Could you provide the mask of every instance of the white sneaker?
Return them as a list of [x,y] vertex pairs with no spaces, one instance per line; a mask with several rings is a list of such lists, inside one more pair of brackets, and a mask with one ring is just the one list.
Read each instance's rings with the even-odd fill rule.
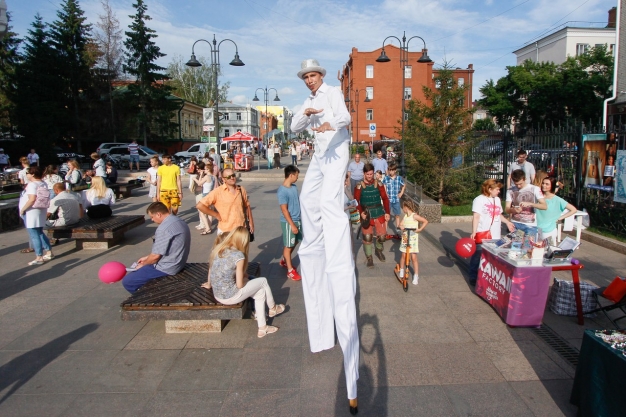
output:
[[200,224],[198,224],[198,225],[194,227],[199,230],[201,229],[204,229],[204,226]]
[[419,278],[417,274],[414,274],[412,282],[413,285],[418,285],[418,282]]
[[398,275],[399,277],[403,277],[404,275],[404,268],[401,268],[399,271]]

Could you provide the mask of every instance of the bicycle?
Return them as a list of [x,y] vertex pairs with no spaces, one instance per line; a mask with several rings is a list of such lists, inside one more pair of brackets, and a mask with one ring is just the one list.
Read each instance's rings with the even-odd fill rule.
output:
[[[406,247],[404,255],[404,268],[401,268],[402,258],[400,263],[397,263],[394,270],[394,274],[403,287],[404,292],[408,292],[408,282],[411,275],[409,267],[411,262],[411,256],[410,249],[411,251],[410,238],[412,230],[415,234],[415,228],[406,228],[403,230],[407,231],[407,238]],[[402,276],[400,276],[401,269],[403,272]]]

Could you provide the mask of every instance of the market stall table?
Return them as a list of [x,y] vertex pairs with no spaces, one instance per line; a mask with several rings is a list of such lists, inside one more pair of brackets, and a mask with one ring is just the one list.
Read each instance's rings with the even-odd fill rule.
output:
[[626,358],[621,350],[613,348],[599,337],[594,330],[586,330],[583,339],[571,395],[570,402],[578,406],[580,416],[617,416],[626,414],[626,378]]

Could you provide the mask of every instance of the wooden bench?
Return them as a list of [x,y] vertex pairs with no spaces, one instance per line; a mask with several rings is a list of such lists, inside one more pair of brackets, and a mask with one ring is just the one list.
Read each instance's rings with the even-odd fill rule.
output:
[[101,219],[91,219],[87,217],[82,218],[78,223],[68,226],[53,227],[46,230],[49,238],[66,238],[75,239],[77,249],[107,249],[117,244],[124,236],[125,232],[144,223],[146,218],[142,215],[115,215],[110,217]]
[[131,197],[131,193],[134,189],[143,187],[143,184],[135,183],[131,183],[127,184],[115,184],[108,186],[113,189],[115,193],[117,198],[127,198]]
[[[175,275],[154,279],[145,284],[121,304],[122,311],[121,319],[126,321],[141,320],[165,320],[166,333],[192,333],[221,332],[224,320],[242,319],[246,310],[246,301],[233,305],[223,305],[216,300],[212,290],[200,286],[207,281],[208,263],[188,263],[182,271]],[[247,271],[248,275],[258,277],[260,273],[260,264],[256,262],[249,262]]]

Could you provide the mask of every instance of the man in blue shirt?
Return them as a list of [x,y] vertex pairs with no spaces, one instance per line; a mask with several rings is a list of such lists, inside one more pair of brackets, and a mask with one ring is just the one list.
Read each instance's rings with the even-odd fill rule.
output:
[[371,163],[374,165],[374,172],[376,172],[380,170],[384,175],[387,175],[388,165],[387,160],[383,158],[383,155],[382,150],[378,149],[376,158],[373,158]]
[[186,223],[175,215],[170,214],[169,209],[162,202],[154,202],[148,206],[147,213],[153,221],[159,225],[155,233],[151,254],[140,258],[136,263],[136,270],[128,274],[123,278],[122,283],[125,289],[133,293],[150,280],[168,275],[175,275],[183,269],[187,262],[191,240],[190,230]]
[[295,165],[289,165],[284,169],[285,179],[283,183],[279,188],[277,194],[281,212],[280,218],[283,241],[283,256],[280,262],[281,266],[287,268],[287,277],[295,281],[299,281],[302,279],[292,264],[291,256],[295,247],[302,239],[300,206],[297,187],[294,183],[298,182],[299,170]]

